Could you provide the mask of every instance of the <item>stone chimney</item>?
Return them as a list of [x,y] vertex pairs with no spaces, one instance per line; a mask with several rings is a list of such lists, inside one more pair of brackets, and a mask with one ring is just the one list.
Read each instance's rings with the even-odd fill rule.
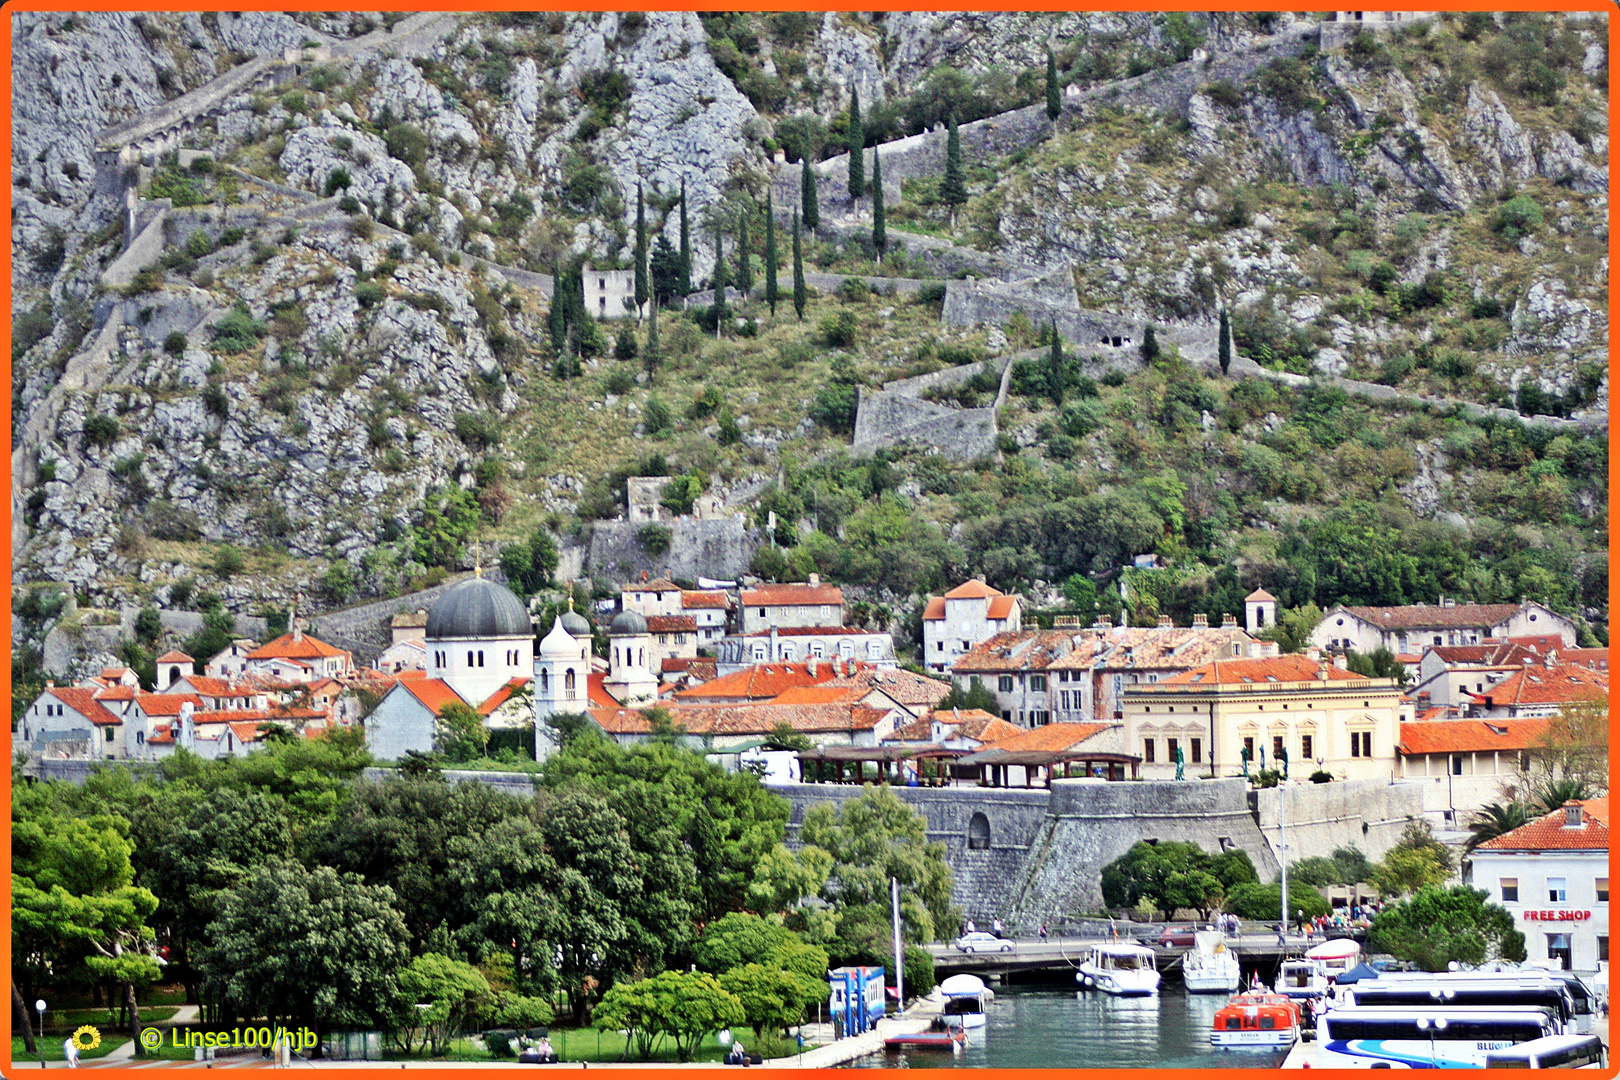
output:
[[1237,621],[1235,615],[1231,613],[1225,613],[1223,616],[1222,629],[1237,629]]
[[769,638],[768,659],[773,662],[780,659],[778,640],[778,632],[776,627],[772,626],[769,631]]
[[1320,663],[1322,659],[1322,653],[1320,649],[1314,646],[1311,646],[1304,650],[1304,655],[1309,659],[1314,662]]
[[820,586],[820,574],[816,572],[811,572],[808,576],[808,583],[812,586]]
[[1092,628],[1105,630],[1110,629],[1112,625],[1111,617],[1105,614],[1098,614]]
[[808,672],[812,678],[817,677],[819,664],[817,659],[813,656],[809,658],[807,665]]
[[1173,621],[1170,615],[1161,614],[1158,617],[1157,627],[1161,629],[1173,628]]
[[1192,627],[1196,629],[1205,629],[1209,628],[1208,614],[1204,613],[1195,613],[1192,618]]

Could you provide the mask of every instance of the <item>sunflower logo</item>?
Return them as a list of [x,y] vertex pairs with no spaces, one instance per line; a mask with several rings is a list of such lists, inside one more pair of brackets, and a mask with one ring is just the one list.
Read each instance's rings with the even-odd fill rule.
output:
[[101,1042],[101,1035],[96,1027],[89,1025],[83,1025],[72,1034],[72,1043],[77,1050],[82,1051],[98,1048]]

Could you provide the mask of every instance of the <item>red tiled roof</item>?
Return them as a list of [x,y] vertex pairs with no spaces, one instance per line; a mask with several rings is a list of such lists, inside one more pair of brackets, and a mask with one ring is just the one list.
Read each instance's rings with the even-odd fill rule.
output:
[[1423,604],[1392,607],[1347,606],[1343,609],[1367,622],[1385,629],[1443,628],[1490,628],[1505,622],[1520,611],[1520,604],[1458,604],[1441,607]]
[[969,674],[983,672],[1040,671],[1072,650],[1072,634],[1060,631],[1019,631],[996,634],[980,643],[953,663],[952,672]]
[[94,691],[95,698],[100,701],[128,701],[133,700],[137,692],[135,687],[122,684]]
[[191,694],[138,694],[135,699],[136,705],[148,716],[177,716],[182,705],[188,702],[196,709],[201,709],[202,705],[200,698]]
[[821,685],[794,687],[771,699],[769,703],[779,705],[820,704],[836,702],[858,701],[871,691],[865,686],[843,684],[823,684]]
[[1558,665],[1553,667],[1527,667],[1517,671],[1484,692],[1467,694],[1474,702],[1494,707],[1536,704],[1560,704],[1575,700],[1589,700],[1607,697],[1607,674],[1575,665]]
[[1476,645],[1444,646],[1432,646],[1427,650],[1449,666],[1461,664],[1492,666],[1510,666],[1521,667],[1528,663],[1540,662],[1540,655],[1536,649],[1528,646],[1521,641],[1501,642],[1494,641]]
[[682,599],[682,607],[687,610],[704,609],[729,609],[729,600],[725,592],[697,591],[683,591],[681,595]]
[[96,692],[85,688],[69,688],[51,687],[46,692],[54,696],[97,725],[114,725],[123,723],[121,718],[104,707],[96,698]]
[[955,729],[955,736],[989,743],[1021,733],[1025,730],[979,709],[964,710],[937,710],[929,712],[896,730],[891,739],[906,741],[931,741],[932,723],[937,722]]
[[676,698],[691,701],[709,699],[747,699],[762,700],[772,698],[792,687],[809,685],[830,680],[836,675],[829,663],[819,664],[817,673],[812,676],[806,663],[768,663],[748,667],[700,685],[677,692]]
[[856,667],[846,662],[846,674],[839,679],[841,683],[878,689],[913,712],[920,708],[931,709],[951,691],[951,685],[949,681],[922,675],[902,669],[875,669],[865,666]]
[[1414,719],[1419,722],[1427,722],[1437,720],[1445,719],[1450,711],[1448,707],[1442,706],[1437,706],[1426,710]]
[[1112,726],[1105,723],[1053,723],[1027,730],[1020,729],[1016,735],[994,740],[993,745],[995,749],[1013,752],[1052,752],[1068,750]]
[[218,678],[192,675],[184,677],[186,683],[199,695],[214,697],[227,697],[238,698],[255,696],[255,689]]
[[1003,620],[1009,618],[1016,604],[1015,596],[999,596],[991,599],[987,612],[986,618],[992,620]]
[[763,586],[759,589],[742,591],[741,600],[745,606],[761,606],[843,605],[843,595],[839,587],[827,585],[813,585],[799,583]]
[[[748,703],[733,705],[665,705],[674,723],[694,735],[766,735],[784,722],[800,733],[811,734],[869,731],[893,711],[861,705],[852,706],[841,703],[798,705],[780,705],[773,703]],[[652,731],[643,710],[618,708],[591,709],[590,715],[610,734],[644,734]]]
[[1559,808],[1546,815],[1498,837],[1480,844],[1478,850],[1493,851],[1606,850],[1610,847],[1607,819],[1607,798],[1582,804],[1581,825],[1571,827],[1565,824],[1566,816],[1564,808]]
[[295,641],[293,635],[289,632],[247,653],[247,659],[308,659],[343,656],[346,652],[306,634]]
[[1605,672],[1608,670],[1609,652],[1608,648],[1579,648],[1565,650],[1559,653],[1559,659],[1567,663]]
[[1515,752],[1530,748],[1546,732],[1546,719],[1520,719],[1491,721],[1476,719],[1455,719],[1451,720],[1422,720],[1401,723],[1399,753],[1410,755],[1499,751]]
[[924,621],[931,621],[944,620],[946,613],[946,603],[944,597],[933,597],[928,600],[922,617]]
[[680,586],[665,577],[652,580],[634,581],[623,584],[621,592],[662,592],[681,591]]
[[1245,597],[1245,602],[1276,602],[1277,598],[1262,588],[1258,588]]
[[697,628],[695,616],[683,615],[655,615],[645,617],[649,631],[655,633],[684,632],[695,632]]
[[944,593],[944,599],[972,599],[1004,596],[1002,592],[978,580],[970,580]]
[[116,681],[122,678],[130,669],[126,667],[110,667],[103,668],[100,674],[100,678]]
[[1523,646],[1535,652],[1544,653],[1550,650],[1562,650],[1564,646],[1564,639],[1559,635],[1528,635],[1508,637],[1506,642]]
[[155,662],[160,664],[167,663],[194,663],[194,658],[178,650],[173,650],[158,657]]
[[587,700],[596,707],[615,708],[619,705],[618,700],[605,690],[606,673],[598,672],[592,672],[587,677]]
[[397,685],[402,687],[436,715],[447,704],[465,704],[462,698],[441,679],[422,679],[418,680],[401,681]]
[[477,711],[486,718],[508,701],[519,688],[526,687],[532,680],[528,678],[515,678],[504,684],[487,699],[477,707]]
[[1190,684],[1209,685],[1254,684],[1271,682],[1317,681],[1319,671],[1325,669],[1328,681],[1368,681],[1366,677],[1325,662],[1318,663],[1299,653],[1269,658],[1218,660],[1161,680],[1161,684],[1183,685]]

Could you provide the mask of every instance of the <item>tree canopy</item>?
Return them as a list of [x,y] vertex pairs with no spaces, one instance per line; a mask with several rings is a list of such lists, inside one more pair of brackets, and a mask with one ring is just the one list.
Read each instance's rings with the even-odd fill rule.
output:
[[1444,971],[1451,962],[1475,965],[1494,959],[1522,962],[1526,957],[1524,935],[1515,928],[1513,916],[1505,908],[1488,903],[1489,893],[1465,886],[1441,887],[1431,885],[1420,888],[1413,896],[1385,909],[1374,920],[1371,935],[1372,946],[1429,971]]

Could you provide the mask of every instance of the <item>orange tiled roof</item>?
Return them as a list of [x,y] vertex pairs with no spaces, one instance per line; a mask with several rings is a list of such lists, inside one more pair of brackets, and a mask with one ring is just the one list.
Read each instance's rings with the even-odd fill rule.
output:
[[687,610],[704,609],[724,609],[729,608],[729,600],[725,592],[699,591],[681,591],[682,607]]
[[773,606],[843,605],[843,593],[837,586],[791,583],[765,586],[752,590],[746,590],[741,593],[741,600],[744,606],[768,607]]
[[1277,598],[1262,588],[1258,588],[1245,597],[1245,602],[1276,602]]
[[688,632],[695,632],[697,628],[695,616],[683,615],[652,615],[645,618],[649,631],[653,633]]
[[1448,665],[1466,664],[1490,666],[1521,666],[1541,660],[1537,650],[1526,645],[1521,641],[1493,642],[1476,645],[1448,646],[1432,646],[1427,650]]
[[137,694],[135,702],[147,716],[177,716],[182,705],[188,702],[196,709],[201,709],[202,703],[198,696],[190,694]]
[[178,650],[172,650],[156,658],[155,662],[160,664],[169,663],[190,663],[194,662],[194,658]]
[[253,697],[257,691],[253,688],[233,683],[228,680],[219,678],[193,675],[184,677],[185,681],[197,694],[212,697]]
[[422,679],[418,680],[401,681],[397,684],[403,688],[436,715],[447,704],[465,704],[462,698],[441,679]]
[[934,621],[943,620],[946,615],[946,603],[944,597],[932,597],[927,602],[922,617],[923,621]]
[[121,724],[121,718],[104,707],[96,698],[96,692],[86,688],[74,688],[52,687],[45,691],[54,696],[72,708],[94,724],[103,726]]
[[146,739],[147,744],[158,743],[166,744],[175,742],[175,736],[169,724],[154,724],[151,732]]
[[621,592],[661,592],[682,591],[678,585],[666,578],[628,582],[622,586]]
[[809,686],[793,687],[769,700],[771,704],[790,705],[857,701],[871,691],[867,687],[854,685],[834,683]]
[[477,711],[482,715],[487,717],[507,702],[519,688],[526,687],[532,680],[528,678],[515,678],[504,684],[487,699],[477,707]]
[[1608,668],[1609,652],[1608,648],[1579,648],[1565,650],[1559,653],[1559,659],[1567,663],[1592,669],[1606,672]]
[[1424,720],[1401,723],[1399,751],[1405,755],[1523,750],[1533,746],[1546,730],[1546,719],[1522,719],[1491,721],[1476,719],[1455,719],[1451,720]]
[[915,712],[918,707],[931,709],[951,691],[951,685],[949,681],[922,675],[902,669],[881,670],[863,666],[852,669],[852,665],[845,664],[847,674],[841,677],[840,682],[861,685],[882,690],[886,695]]
[[133,700],[137,692],[136,687],[120,684],[110,687],[94,691],[94,695],[98,701],[128,701]]
[[1299,653],[1268,658],[1217,660],[1161,680],[1161,684],[1184,685],[1189,684],[1210,685],[1257,684],[1269,682],[1317,681],[1319,671],[1325,669],[1328,681],[1368,681],[1366,677],[1325,662],[1318,663]]
[[691,701],[707,699],[770,699],[793,687],[810,685],[832,679],[836,674],[829,663],[820,663],[816,674],[812,675],[806,663],[768,663],[754,665],[688,689],[677,692],[676,698]]
[[992,620],[1003,620],[1009,618],[1015,606],[1016,600],[1013,596],[998,596],[992,598],[988,608],[986,618]]
[[130,669],[126,667],[110,667],[103,668],[100,674],[100,678],[116,681],[122,678]]
[[1607,674],[1575,665],[1558,665],[1553,667],[1527,667],[1517,671],[1486,691],[1467,695],[1475,702],[1494,707],[1535,704],[1560,704],[1575,700],[1590,700],[1607,696]]
[[996,634],[980,643],[953,663],[952,672],[968,674],[984,672],[1040,671],[1072,650],[1072,634],[1060,631],[1019,631]]
[[992,743],[995,749],[1013,752],[1053,752],[1067,750],[1109,728],[1111,724],[1101,723],[1053,723],[1027,730],[1019,729],[1017,734],[996,740]]
[[989,586],[982,581],[970,580],[944,593],[944,599],[974,599],[990,597],[999,597],[1004,595],[1001,591]]
[[606,673],[598,672],[593,672],[587,675],[587,699],[593,705],[600,708],[616,708],[620,703],[605,688]]
[[[850,706],[842,703],[799,705],[780,705],[773,703],[747,703],[732,705],[665,705],[674,723],[693,735],[766,735],[784,722],[797,732],[808,734],[827,734],[870,730],[893,711],[861,705]],[[619,708],[591,709],[590,714],[610,735],[645,734],[652,730],[642,710]]]
[[1607,798],[1582,804],[1581,825],[1567,826],[1565,809],[1561,808],[1509,832],[1479,845],[1478,851],[1609,850],[1609,829],[1607,823]]
[[289,632],[247,653],[247,659],[309,659],[344,656],[346,652],[306,634],[295,641],[293,635]]

